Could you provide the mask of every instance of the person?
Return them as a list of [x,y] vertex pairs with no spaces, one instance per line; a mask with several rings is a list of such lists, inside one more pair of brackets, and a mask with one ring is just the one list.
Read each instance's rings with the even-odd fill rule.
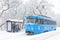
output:
[[15,23],[13,23],[12,26],[12,31],[15,32]]
[[16,32],[18,32],[18,24],[16,24],[15,29]]
[[15,29],[17,33],[20,29],[19,30],[19,26],[20,25],[16,24],[16,28]]

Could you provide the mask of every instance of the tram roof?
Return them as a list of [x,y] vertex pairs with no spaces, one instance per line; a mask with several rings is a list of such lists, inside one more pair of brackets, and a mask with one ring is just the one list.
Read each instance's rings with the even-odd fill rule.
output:
[[36,15],[32,16],[26,16],[27,18],[31,18],[29,17],[39,19],[41,19],[39,18],[44,19],[53,21],[57,21],[56,20],[50,17],[45,16],[41,15],[39,16]]

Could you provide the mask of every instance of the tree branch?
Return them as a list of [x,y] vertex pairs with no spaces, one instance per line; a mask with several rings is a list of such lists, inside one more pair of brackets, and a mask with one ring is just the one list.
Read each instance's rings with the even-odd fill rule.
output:
[[0,18],[3,14],[3,13],[9,9],[9,0],[7,0],[8,4],[7,2],[8,8],[2,11],[0,15]]

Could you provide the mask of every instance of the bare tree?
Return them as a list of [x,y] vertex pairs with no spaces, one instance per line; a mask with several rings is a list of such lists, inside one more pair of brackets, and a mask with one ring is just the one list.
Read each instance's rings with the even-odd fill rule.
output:
[[[9,8],[9,0],[4,0],[6,1],[3,0],[4,4],[2,4],[2,10],[3,8],[2,12],[0,14],[0,19],[1,17],[5,11],[7,11]],[[7,5],[7,8],[5,9],[3,9],[5,5],[6,6]],[[4,23],[0,25],[0,27],[5,24],[6,23]]]
[[[38,10],[40,14],[38,15],[43,15],[48,16],[46,15],[50,13],[47,13],[50,11],[51,14],[51,8],[53,5],[48,3],[48,1],[46,0],[42,0],[39,2],[40,3],[36,5],[38,6],[32,7],[33,11],[34,14],[37,15],[37,12],[36,14],[34,10]],[[35,2],[34,0],[33,4]]]
[[3,10],[4,5],[2,5],[2,9],[3,9],[1,13],[0,16],[1,17],[5,11],[7,11],[9,8],[9,0],[8,0],[4,3],[7,4],[7,8],[5,10],[4,8]]
[[[0,27],[1,27],[6,24],[6,20],[9,18],[13,18],[12,17],[16,18],[17,10],[17,9],[22,3],[23,2],[18,3],[20,2],[16,0],[14,0],[10,2],[8,1],[10,0],[6,0],[5,3],[6,6],[7,4],[7,8],[2,10],[1,14],[0,15],[0,19],[4,21],[5,22],[1,23]],[[11,13],[12,12],[8,13],[10,12],[8,11],[13,9],[15,13],[14,15],[13,12]],[[3,9],[3,6],[2,7]],[[7,13],[4,13],[5,12]],[[6,16],[6,14],[7,14],[7,15]],[[13,15],[12,16],[12,14],[13,14]]]

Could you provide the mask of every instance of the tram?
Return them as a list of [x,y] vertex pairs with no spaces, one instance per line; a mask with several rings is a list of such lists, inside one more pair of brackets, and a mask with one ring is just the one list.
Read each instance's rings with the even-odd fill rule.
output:
[[25,32],[28,34],[38,34],[51,31],[54,30],[56,30],[56,20],[52,18],[45,16],[41,15],[39,16],[33,15],[35,16],[26,16],[26,19],[27,21],[25,25],[26,29]]

